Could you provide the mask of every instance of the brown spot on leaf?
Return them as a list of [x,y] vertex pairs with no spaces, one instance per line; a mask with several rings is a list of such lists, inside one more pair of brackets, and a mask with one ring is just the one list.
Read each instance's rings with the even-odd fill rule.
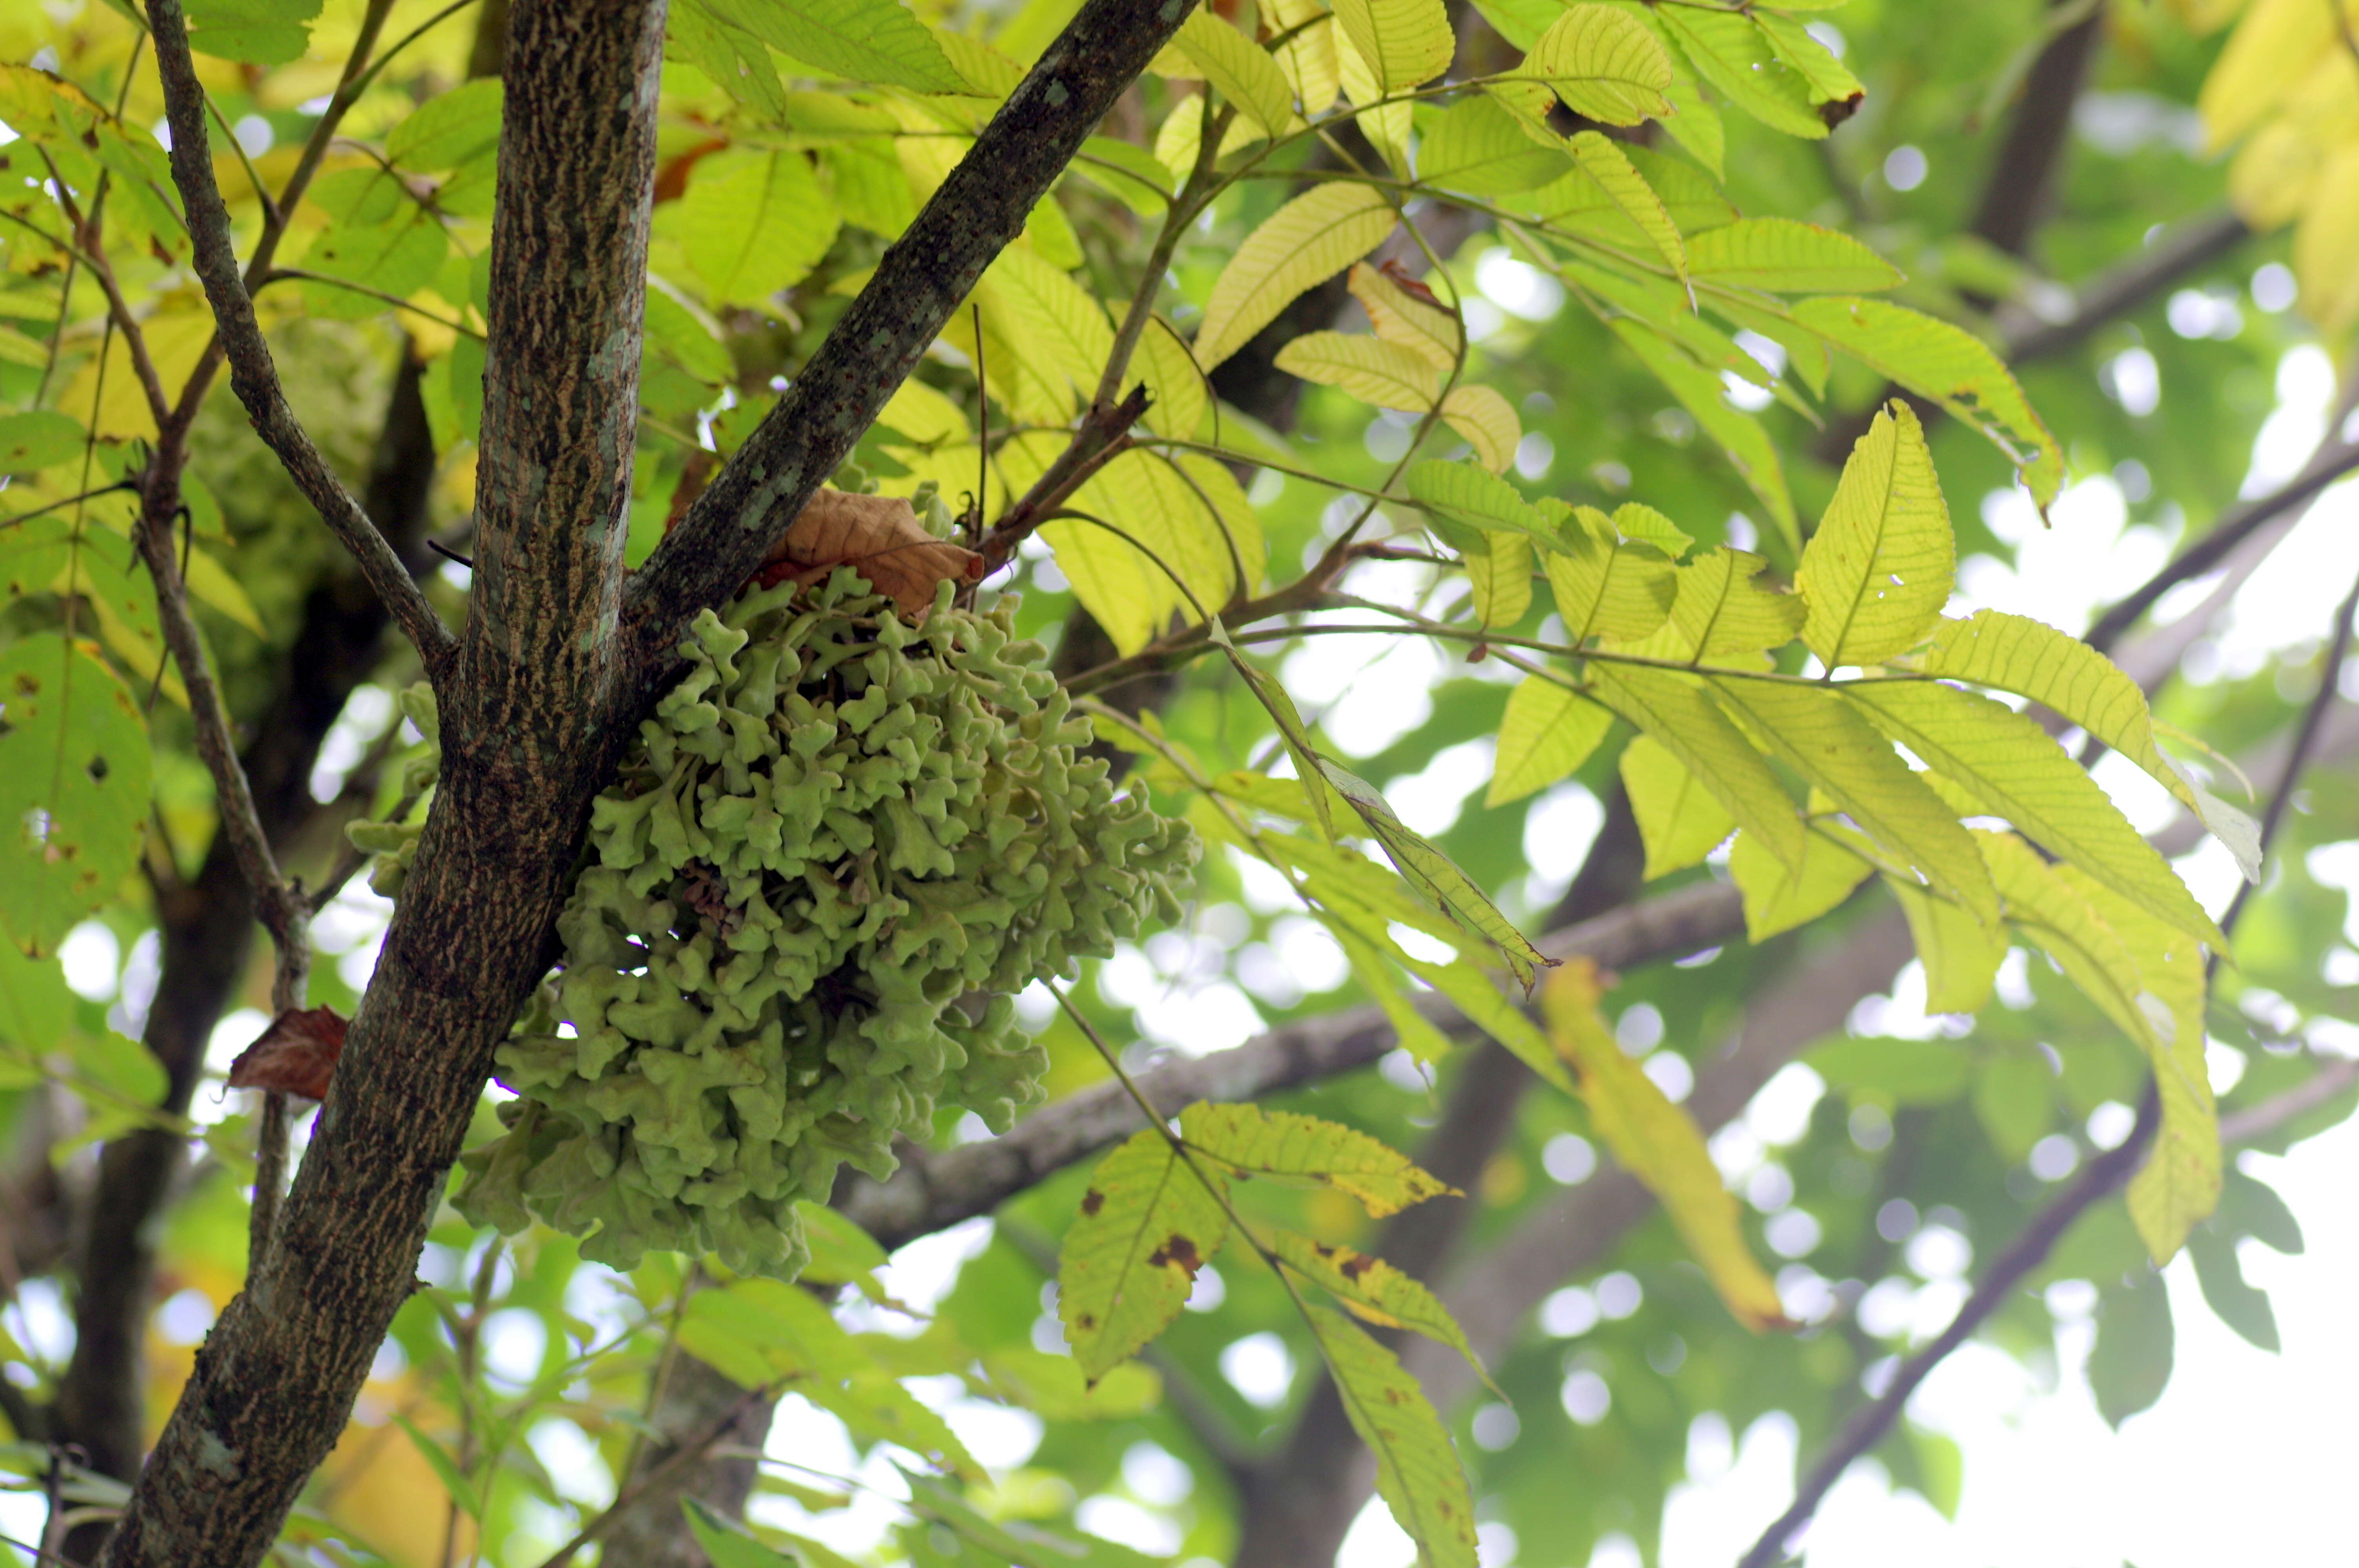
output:
[[1378,265],[1378,270],[1405,292],[1427,304],[1440,308],[1440,302],[1431,288],[1408,272],[1403,261],[1397,257],[1388,257]]
[[1103,1194],[1096,1189],[1093,1188],[1086,1191],[1081,1204],[1082,1213],[1087,1217],[1094,1217],[1102,1208],[1105,1201]]
[[1380,1260],[1364,1254],[1353,1253],[1338,1265],[1340,1272],[1347,1279],[1356,1281],[1364,1274],[1372,1271]]
[[1194,1240],[1184,1235],[1174,1233],[1147,1258],[1150,1266],[1162,1267],[1177,1264],[1191,1276],[1202,1266],[1203,1259]]
[[233,1062],[227,1079],[229,1087],[289,1093],[323,1101],[346,1038],[348,1022],[332,1008],[284,1011]]
[[1864,92],[1854,92],[1847,97],[1820,103],[1815,107],[1822,122],[1831,130],[1851,118],[1857,111],[1864,99]]

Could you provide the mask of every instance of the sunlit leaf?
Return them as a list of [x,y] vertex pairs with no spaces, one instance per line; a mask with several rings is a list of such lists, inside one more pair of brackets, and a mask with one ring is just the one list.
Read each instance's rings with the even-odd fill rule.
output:
[[1441,74],[1451,65],[1456,40],[1442,0],[1335,0],[1332,9],[1343,35],[1372,72],[1376,85],[1388,92],[1417,87]]
[[1919,643],[1935,627],[1954,584],[1955,549],[1950,518],[1917,416],[1905,401],[1896,399],[1880,411],[1848,459],[1832,501],[1803,554],[1796,577],[1797,589],[1810,607],[1801,639],[1828,668],[1877,664]]
[[1162,1132],[1150,1128],[1133,1136],[1098,1164],[1063,1240],[1059,1271],[1059,1314],[1069,1344],[1093,1382],[1158,1336],[1181,1311],[1200,1271],[1227,1237],[1228,1214],[1206,1182],[1220,1183],[1217,1171],[1194,1172],[1180,1160]]
[[1208,372],[1227,359],[1299,296],[1371,252],[1394,228],[1397,217],[1381,192],[1355,181],[1326,183],[1286,203],[1238,247],[1212,287],[1194,343],[1197,361]]
[[1353,1196],[1376,1218],[1455,1191],[1375,1138],[1336,1123],[1292,1112],[1266,1110],[1255,1105],[1199,1102],[1180,1113],[1181,1135],[1190,1146],[1237,1174],[1275,1181],[1295,1186],[1332,1188]]
[[1207,9],[1192,10],[1170,45],[1186,57],[1201,77],[1271,137],[1282,134],[1294,120],[1293,92],[1279,66],[1261,47]]
[[1737,825],[1750,831],[1785,864],[1799,868],[1804,852],[1804,826],[1792,800],[1755,748],[1691,678],[1664,670],[1597,662],[1589,668],[1593,695],[1661,746],[1695,780],[1702,784]]
[[1735,821],[1715,794],[1689,771],[1670,750],[1644,732],[1629,741],[1619,760],[1619,772],[1645,846],[1645,877],[1649,881],[1700,863],[1735,830]]
[[1294,339],[1280,351],[1275,362],[1278,369],[1309,381],[1336,386],[1357,398],[1378,406],[1413,413],[1430,411],[1440,395],[1440,376],[1430,361],[1417,350],[1374,337],[1322,330]]
[[1816,919],[1840,906],[1874,871],[1873,865],[1823,831],[1812,831],[1806,839],[1803,864],[1799,870],[1790,870],[1745,834],[1738,834],[1732,849],[1728,870],[1743,898],[1748,938],[1756,944]]
[[1653,32],[1637,19],[1606,5],[1573,5],[1545,29],[1532,44],[1521,70],[1547,82],[1574,113],[1603,124],[1629,126],[1670,113],[1671,104],[1663,95],[1672,80],[1672,62]]
[[1418,1382],[1400,1365],[1397,1358],[1347,1318],[1328,1309],[1311,1306],[1307,1314],[1351,1424],[1377,1460],[1377,1491],[1402,1529],[1419,1544],[1420,1562],[1429,1568],[1476,1568],[1477,1560],[1472,1497],[1449,1434]]
[[0,928],[27,953],[47,954],[78,921],[110,899],[136,868],[147,818],[151,762],[148,735],[135,697],[86,645],[36,633],[0,653]]
[[1332,1293],[1356,1318],[1383,1327],[1409,1329],[1457,1350],[1487,1385],[1490,1380],[1465,1334],[1440,1300],[1422,1283],[1378,1258],[1343,1247],[1324,1245],[1294,1231],[1280,1229],[1269,1238],[1270,1249],[1286,1266]]
[[1527,676],[1509,696],[1499,733],[1493,777],[1484,804],[1493,807],[1518,799],[1565,778],[1586,761],[1611,726],[1613,713],[1557,681],[1539,676]]

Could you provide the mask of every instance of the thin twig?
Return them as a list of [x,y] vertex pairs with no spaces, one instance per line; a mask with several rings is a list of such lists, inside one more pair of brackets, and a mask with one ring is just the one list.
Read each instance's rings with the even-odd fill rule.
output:
[[750,1390],[722,1416],[693,1439],[619,1490],[614,1502],[538,1566],[541,1568],[567,1568],[575,1555],[600,1539],[643,1494],[668,1482],[696,1463],[732,1429],[738,1419],[756,1403],[775,1398],[780,1385],[772,1384]]
[[[2159,1092],[2150,1078],[2127,1140],[2091,1162],[2067,1189],[2042,1209],[1998,1257],[1942,1334],[1901,1363],[1887,1389],[1872,1403],[1855,1413],[1797,1491],[1795,1501],[1739,1561],[1738,1568],[1766,1568],[1780,1560],[1840,1476],[1894,1426],[1910,1396],[1938,1365],[1967,1340],[2027,1275],[2042,1264],[2060,1238],[2084,1212],[2125,1183],[2137,1168],[2160,1125]],[[2359,618],[2359,581],[2339,607],[2319,689],[2304,710],[2287,762],[2259,827],[2264,854],[2278,831],[2327,710],[2338,696],[2336,676],[2353,640],[2354,618]],[[2256,884],[2243,883],[2219,924],[2223,932],[2232,932]]]

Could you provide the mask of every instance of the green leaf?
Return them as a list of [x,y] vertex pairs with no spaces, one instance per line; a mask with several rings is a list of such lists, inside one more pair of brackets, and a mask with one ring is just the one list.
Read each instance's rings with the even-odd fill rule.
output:
[[[1719,709],[1691,677],[1652,668],[1596,662],[1589,666],[1593,696],[1657,742],[1693,779],[1701,782],[1737,825],[1751,832],[1785,864],[1799,868],[1805,853],[1805,828],[1792,801],[1754,746]],[[1639,806],[1637,788],[1631,793],[1643,828],[1650,808]],[[1650,841],[1649,874],[1658,861]]]
[[1383,1327],[1409,1329],[1457,1350],[1486,1385],[1498,1392],[1461,1326],[1440,1300],[1421,1282],[1380,1259],[1343,1247],[1329,1247],[1291,1230],[1279,1229],[1270,1238],[1270,1249],[1286,1266],[1333,1294],[1359,1320]]
[[1409,492],[1431,515],[1484,533],[1510,532],[1520,535],[1551,553],[1576,547],[1504,479],[1481,466],[1473,463],[1424,460],[1410,467],[1406,477]]
[[386,155],[396,165],[422,174],[454,169],[473,160],[495,152],[500,135],[503,97],[502,84],[497,78],[471,81],[428,99],[394,125],[386,137]]
[[1675,345],[1640,321],[1617,317],[1607,323],[1614,332],[1665,386],[1723,451],[1768,512],[1772,522],[1789,548],[1799,549],[1799,525],[1776,448],[1753,416],[1734,407],[1725,399],[1720,375],[1697,363]]
[[1192,63],[1205,81],[1272,139],[1283,134],[1295,120],[1292,88],[1271,56],[1235,27],[1207,9],[1193,10],[1171,42]]
[[1637,19],[1606,5],[1575,5],[1570,6],[1537,38],[1527,54],[1521,72],[1545,81],[1574,113],[1603,124],[1630,125],[1671,114],[1671,103],[1663,94],[1674,78],[1670,59],[1654,32]]
[[757,305],[808,275],[832,246],[839,225],[834,206],[820,186],[807,157],[799,151],[721,152],[698,161],[679,209],[679,240],[690,265],[706,284],[715,304]]
[[1240,245],[1213,285],[1194,344],[1197,362],[1208,373],[1240,348],[1298,297],[1368,254],[1392,232],[1397,216],[1382,193],[1367,185],[1341,181],[1322,185],[1286,203]]
[[28,473],[81,457],[90,438],[81,421],[56,411],[40,410],[0,416],[0,472],[14,474]]
[[33,1054],[45,1054],[60,1045],[71,1024],[76,1000],[64,980],[61,966],[55,957],[30,958],[13,942],[0,941],[0,1041],[7,1041]]
[[794,1560],[756,1540],[698,1497],[682,1495],[679,1503],[692,1535],[713,1568],[798,1568]]
[[1735,822],[1721,801],[1661,743],[1643,732],[1626,744],[1619,762],[1620,775],[1633,809],[1646,853],[1644,875],[1649,881],[1700,863],[1735,829]]
[[1448,1433],[1419,1386],[1394,1355],[1345,1317],[1329,1309],[1311,1305],[1307,1315],[1352,1426],[1377,1460],[1376,1487],[1398,1525],[1417,1542],[1423,1568],[1478,1568],[1472,1496]]
[[1532,542],[1520,535],[1504,532],[1477,535],[1461,544],[1462,560],[1469,579],[1477,622],[1485,628],[1503,629],[1515,625],[1527,611],[1532,595]]
[[1864,94],[1861,82],[1828,48],[1809,33],[1803,24],[1790,16],[1758,8],[1751,14],[1779,60],[1806,82],[1809,95],[1815,103],[1841,105],[1844,118]]
[[828,1206],[798,1199],[795,1206],[810,1254],[800,1278],[814,1283],[831,1284],[857,1283],[872,1300],[880,1299],[882,1293],[874,1271],[888,1262],[887,1254],[869,1233]]
[[1610,519],[1592,507],[1565,508],[1551,502],[1545,510],[1557,520],[1559,546],[1543,562],[1568,641],[1577,645],[1593,636],[1625,640],[1642,638],[1664,625],[1675,601],[1677,568],[1651,545],[1619,545]]
[[1788,1325],[1774,1285],[1750,1252],[1739,1227],[1736,1200],[1727,1190],[1696,1125],[1624,1051],[1596,1009],[1600,989],[1593,965],[1575,959],[1552,976],[1541,993],[1542,1013],[1558,1053],[1573,1066],[1593,1128],[1624,1166],[1656,1195],[1730,1312],[1755,1331]]
[[1690,237],[1687,243],[1690,270],[1696,280],[1781,293],[1860,293],[1894,287],[1904,281],[1903,274],[1864,244],[1844,233],[1783,218],[1743,219]]
[[332,171],[313,184],[310,200],[333,215],[334,221],[314,239],[301,261],[302,269],[366,287],[374,295],[319,283],[307,283],[302,292],[312,314],[344,319],[364,319],[388,308],[379,295],[404,298],[433,284],[449,254],[448,239],[440,220],[414,199],[406,185],[391,172],[370,168]]
[[1759,585],[1755,579],[1767,566],[1763,557],[1721,546],[1676,569],[1672,581],[1675,595],[1667,619],[1659,629],[1643,639],[1612,644],[1614,652],[1720,668],[1766,670],[1774,665],[1769,652],[1789,643],[1803,622],[1805,605],[1797,595]]
[[1064,1236],[1059,1269],[1059,1315],[1082,1370],[1093,1383],[1158,1336],[1181,1311],[1199,1271],[1226,1238],[1229,1218],[1218,1195],[1205,1184],[1221,1181],[1216,1173],[1194,1171],[1180,1160],[1162,1132],[1147,1128],[1120,1145],[1095,1167],[1077,1217]]
[[321,0],[190,0],[186,8],[191,49],[207,55],[259,65],[282,65],[299,59],[310,44],[310,26],[321,10]]
[[2100,1292],[2096,1336],[2086,1368],[2101,1416],[2116,1430],[2129,1418],[2153,1406],[2169,1383],[2174,1363],[2175,1337],[2168,1292],[2159,1273],[2142,1270],[2131,1277],[2107,1283]]
[[483,1513],[483,1500],[479,1490],[441,1445],[427,1436],[408,1417],[396,1411],[388,1413],[437,1477],[451,1498],[470,1517],[480,1520]]
[[1596,132],[1582,131],[1571,137],[1570,147],[1582,171],[1595,180],[1623,214],[1636,226],[1676,276],[1685,281],[1690,265],[1685,245],[1662,200],[1615,143]]
[[88,914],[111,900],[136,869],[149,806],[150,756],[148,734],[135,697],[86,645],[36,633],[0,652],[0,928],[26,952],[43,956]]
[[1936,897],[1912,880],[1887,875],[1886,883],[1900,903],[1910,928],[1918,957],[1924,966],[1928,980],[1927,1011],[1968,1014],[1979,1012],[1991,999],[1996,972],[2008,948],[2006,928],[1985,923],[1954,902]]
[[1677,562],[1693,545],[1693,538],[1661,513],[1642,503],[1625,503],[1616,508],[1611,520],[1624,539],[1629,542],[1652,545]]
[[1974,841],[1936,795],[1901,761],[1880,733],[1830,688],[1800,684],[1718,677],[1711,682],[1712,692],[1734,711],[1742,714],[1770,752],[1820,788],[1877,843],[1918,870],[1934,889],[1959,900],[1970,911],[1995,924],[1999,913],[1996,893]]
[[1162,1398],[1162,1379],[1153,1368],[1133,1361],[1115,1368],[1093,1385],[1086,1380],[1077,1361],[1070,1356],[1051,1354],[1027,1346],[1009,1346],[986,1353],[982,1361],[995,1389],[1016,1403],[1053,1421],[1125,1420],[1142,1415],[1158,1407]]
[[1431,362],[1415,349],[1370,336],[1321,330],[1298,337],[1284,347],[1274,360],[1277,369],[1310,382],[1339,387],[1354,397],[1378,406],[1413,413],[1430,411],[1440,395],[1440,373]]
[[2223,1167],[2222,1196],[2218,1213],[2220,1226],[2234,1235],[2249,1236],[2283,1255],[2301,1255],[2305,1250],[2304,1238],[2299,1223],[2284,1199],[2272,1188],[2232,1164]]
[[2122,936],[2061,874],[2016,836],[1975,828],[1974,833],[2005,903],[2007,918],[2055,961],[2072,984],[2099,1006],[2127,1037],[2151,1054],[2154,1043],[2152,1024],[2136,1001],[2147,986],[2137,963]]
[[2256,832],[2247,816],[2200,790],[2159,751],[2144,693],[2130,676],[2089,645],[2041,622],[1993,611],[1981,611],[1967,620],[1940,622],[1931,647],[1905,660],[1907,666],[1927,674],[1965,680],[2019,695],[2038,702],[2141,767],[2181,801],[2234,852],[2248,880],[2258,880],[2260,869]]
[[1790,309],[1794,319],[1840,351],[1938,405],[2006,451],[2042,512],[2060,490],[2064,472],[2062,451],[2002,362],[1984,342],[1956,326],[1886,301],[1834,297],[1795,301]]
[[1533,190],[1566,177],[1570,167],[1564,146],[1543,145],[1523,128],[1515,114],[1488,94],[1476,94],[1442,108],[1420,108],[1418,171],[1419,183],[1479,198]]
[[1770,43],[1745,13],[1701,6],[1673,5],[1655,8],[1658,20],[1678,41],[1700,76],[1753,118],[1787,135],[1808,139],[1824,139],[1830,128],[1812,107],[1809,84],[1777,59]]
[[1493,776],[1484,804],[1493,807],[1524,797],[1569,775],[1588,759],[1612,725],[1613,713],[1557,681],[1541,676],[1527,676],[1509,696],[1499,732]]
[[1856,682],[1841,688],[1885,734],[1967,791],[1989,813],[2002,816],[2053,853],[2167,924],[2223,950],[2226,939],[2164,859],[2134,827],[2110,797],[2037,722],[1986,697],[1936,682]]
[[1875,870],[1869,862],[1825,833],[1813,830],[1806,839],[1803,864],[1799,870],[1789,869],[1746,834],[1737,835],[1728,869],[1743,898],[1749,940],[1756,944],[1821,916],[1841,905]]
[[1199,1102],[1181,1112],[1181,1134],[1190,1146],[1240,1174],[1300,1187],[1331,1188],[1354,1197],[1375,1218],[1455,1192],[1378,1140],[1340,1124],[1297,1113],[1264,1109],[1255,1105]]
[[1973,1065],[1973,1057],[1962,1044],[1948,1041],[1838,1036],[1809,1051],[1801,1059],[1832,1087],[1855,1097],[1864,1092],[1890,1105],[1937,1105],[1954,1101],[1967,1091]]
[[1335,836],[1330,790],[1324,785],[1321,765],[1308,730],[1289,696],[1277,680],[1242,657],[1217,616],[1207,624],[1211,640],[1224,650],[1231,663],[1275,721],[1297,773],[1299,786],[1310,808],[1310,819],[1315,822],[1324,838],[1332,841]]
[[2001,1054],[1983,1065],[1971,1085],[1973,1108],[1999,1155],[2011,1163],[2022,1161],[2052,1124],[2055,1111],[2056,1081],[2046,1061],[2028,1053],[2017,1051]]
[[1528,989],[1539,968],[1552,965],[1491,902],[1479,886],[1440,850],[1403,825],[1374,786],[1321,758],[1321,771],[1359,814],[1406,881],[1461,928],[1491,943],[1498,950],[1517,983]]
[[886,83],[928,93],[963,93],[972,88],[945,54],[932,31],[896,0],[695,0],[713,15],[746,30],[795,59],[856,82]]
[[1819,528],[1803,552],[1795,581],[1810,610],[1800,637],[1828,668],[1876,665],[1919,643],[1935,627],[1954,584],[1955,549],[1951,524],[1917,416],[1905,401],[1893,399],[1856,443]]
[[1442,0],[1335,0],[1332,9],[1345,37],[1374,76],[1375,85],[1388,94],[1419,86],[1446,71],[1455,51],[1455,38]]
[[2268,1295],[2245,1280],[2233,1238],[2207,1229],[2199,1229],[2188,1238],[2187,1247],[2204,1301],[2223,1324],[2257,1348],[2274,1354],[2281,1349],[2279,1333]]

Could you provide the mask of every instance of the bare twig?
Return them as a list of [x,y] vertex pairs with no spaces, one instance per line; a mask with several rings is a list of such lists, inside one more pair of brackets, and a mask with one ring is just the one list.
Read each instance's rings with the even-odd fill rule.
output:
[[986,574],[1003,566],[1021,541],[1055,514],[1084,483],[1131,446],[1131,430],[1146,414],[1149,400],[1143,384],[1116,402],[1093,405],[1085,414],[1066,448],[985,537],[980,547]]
[[[204,286],[231,372],[231,384],[259,434],[332,532],[358,562],[364,576],[419,654],[429,678],[440,683],[455,657],[456,641],[387,542],[331,469],[288,405],[234,252],[229,216],[214,178],[207,140],[203,92],[196,75],[179,0],[150,0],[148,9],[172,137],[170,165],[187,212],[194,267]],[[184,451],[169,441],[158,449],[167,461],[157,477],[176,483]]]

